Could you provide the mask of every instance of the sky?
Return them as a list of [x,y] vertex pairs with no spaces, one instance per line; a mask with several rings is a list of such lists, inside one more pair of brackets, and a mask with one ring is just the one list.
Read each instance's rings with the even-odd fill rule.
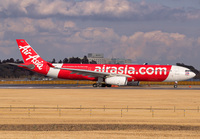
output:
[[200,0],[5,0],[0,0],[0,60],[11,58],[18,59],[22,59],[16,43],[16,39],[25,39],[38,53],[43,59],[50,61],[54,58],[58,61],[67,57],[82,57],[90,53],[103,53],[106,58],[121,58],[132,59],[133,63],[141,64],[145,63],[154,64],[171,64],[182,63],[193,66],[200,70]]

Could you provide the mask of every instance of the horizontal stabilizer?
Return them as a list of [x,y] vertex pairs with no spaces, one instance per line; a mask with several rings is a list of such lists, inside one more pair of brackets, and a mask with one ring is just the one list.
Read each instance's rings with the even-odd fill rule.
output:
[[26,65],[24,64],[10,63],[5,63],[7,64],[16,66],[20,67],[24,67],[32,70],[35,68],[35,65],[33,64]]

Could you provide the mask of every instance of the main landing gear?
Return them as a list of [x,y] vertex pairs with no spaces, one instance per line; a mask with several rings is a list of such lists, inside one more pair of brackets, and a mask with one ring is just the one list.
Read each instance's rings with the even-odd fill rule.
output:
[[93,87],[111,87],[111,85],[109,84],[105,84],[102,77],[98,77],[98,79],[97,83],[95,83],[94,82]]
[[95,83],[94,82],[93,87],[111,87],[111,85],[109,84],[99,83]]
[[175,80],[174,88],[177,88],[178,86],[178,82],[176,81]]

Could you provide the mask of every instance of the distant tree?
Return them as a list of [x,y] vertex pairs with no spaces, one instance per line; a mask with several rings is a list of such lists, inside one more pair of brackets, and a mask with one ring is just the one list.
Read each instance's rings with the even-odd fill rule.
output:
[[75,58],[73,57],[69,59],[69,63],[81,63],[81,59],[77,57]]
[[7,59],[5,60],[3,60],[2,63],[7,63],[11,60]]
[[88,58],[86,57],[88,56],[84,56],[82,60],[81,60],[83,64],[88,64],[89,62]]
[[18,59],[14,62],[17,63],[23,63],[23,61]]
[[9,62],[14,63],[15,62],[14,58],[10,58]]
[[17,68],[16,69],[15,71],[14,69],[14,77],[16,78],[20,78],[22,70]]
[[69,58],[69,63],[74,63],[75,59],[76,58],[73,57]]
[[56,63],[56,61],[54,57],[51,63]]
[[3,60],[2,63],[6,63],[6,60]]
[[64,58],[63,63],[68,63],[68,59],[66,58]]
[[97,62],[93,60],[89,63],[92,64],[97,64]]

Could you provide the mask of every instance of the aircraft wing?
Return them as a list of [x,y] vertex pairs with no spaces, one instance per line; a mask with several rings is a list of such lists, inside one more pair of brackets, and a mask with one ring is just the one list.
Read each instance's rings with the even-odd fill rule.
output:
[[70,75],[71,74],[74,74],[86,76],[91,77],[102,77],[102,78],[106,77],[110,76],[108,77],[114,76],[118,76],[131,77],[131,76],[124,74],[118,74],[114,73],[102,72],[92,71],[90,70],[78,69],[64,68],[54,67],[54,69],[59,69],[71,71]]

